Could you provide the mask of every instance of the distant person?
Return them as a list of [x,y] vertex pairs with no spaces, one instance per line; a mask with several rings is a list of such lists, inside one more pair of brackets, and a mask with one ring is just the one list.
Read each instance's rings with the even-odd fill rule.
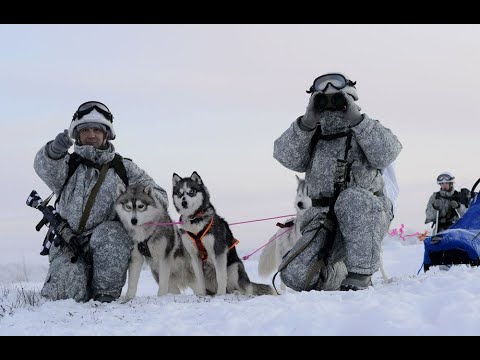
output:
[[[74,115],[69,129],[60,133],[39,150],[34,161],[34,168],[37,174],[55,194],[58,202],[56,209],[60,216],[68,223],[68,227],[76,234],[69,245],[65,244],[50,247],[49,253],[50,267],[40,295],[52,300],[66,299],[71,298],[79,302],[85,302],[92,298],[101,302],[111,302],[119,297],[125,283],[128,265],[133,243],[115,213],[114,205],[118,183],[152,185],[157,197],[168,206],[168,199],[165,190],[156,184],[148,174],[129,159],[123,158],[117,154],[111,140],[115,139],[112,114],[106,105],[97,101],[90,101],[80,105]],[[68,153],[69,148],[73,145],[75,139],[74,153]]]
[[469,199],[469,193],[467,189],[462,189],[461,192],[454,189],[455,177],[449,172],[443,172],[437,176],[437,182],[440,186],[440,190],[438,192],[434,192],[429,199],[426,209],[426,217],[425,224],[432,222],[432,226],[436,225],[437,213],[438,211],[438,223],[437,232],[439,232],[447,229],[451,226],[466,212]]

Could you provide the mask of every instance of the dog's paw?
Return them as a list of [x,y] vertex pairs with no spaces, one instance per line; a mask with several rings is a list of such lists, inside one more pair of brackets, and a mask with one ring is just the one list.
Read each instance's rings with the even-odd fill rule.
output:
[[198,288],[192,288],[193,291],[195,295],[200,296],[206,296],[207,294],[207,290],[204,288],[200,288],[196,287]]
[[119,302],[122,304],[125,304],[131,301],[134,297],[135,296],[127,296]]
[[396,281],[396,278],[394,277],[386,277],[388,278],[383,278],[384,283],[389,284],[387,283],[392,283]]

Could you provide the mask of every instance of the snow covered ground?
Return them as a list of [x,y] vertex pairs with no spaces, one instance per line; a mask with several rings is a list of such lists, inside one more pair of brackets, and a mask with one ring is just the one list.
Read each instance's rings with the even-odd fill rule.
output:
[[[47,264],[35,266],[32,271],[24,265],[5,265],[0,268],[2,274],[0,288],[0,335],[480,335],[480,268],[471,268],[463,265],[453,267],[448,271],[442,271],[435,267],[427,273],[417,273],[422,264],[423,256],[423,244],[413,237],[406,241],[394,237],[384,240],[384,266],[393,280],[390,284],[384,282],[379,272],[373,276],[374,287],[358,292],[309,292],[299,293],[291,291],[279,296],[250,297],[229,295],[214,297],[197,297],[191,293],[156,297],[156,285],[149,271],[145,269],[141,276],[137,298],[126,304],[119,301],[107,305],[92,301],[81,304],[68,300],[52,302],[41,299],[38,295]],[[257,272],[259,252],[245,262],[250,278],[258,282],[270,283],[271,279],[260,279]],[[13,282],[4,281],[8,268]],[[28,277],[30,282],[14,280]]]

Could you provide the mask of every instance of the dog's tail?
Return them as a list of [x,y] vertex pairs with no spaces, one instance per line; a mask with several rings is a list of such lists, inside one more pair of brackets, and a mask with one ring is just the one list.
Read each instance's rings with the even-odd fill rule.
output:
[[277,264],[276,241],[273,241],[266,246],[261,253],[258,265],[258,272],[261,277],[267,277],[277,269],[279,264]]
[[251,282],[249,285],[251,288],[249,292],[253,295],[276,295],[276,293],[271,285],[261,284]]
[[381,246],[380,255],[380,270],[383,278],[386,283],[388,283],[392,281],[392,279],[390,278],[385,270],[383,262],[383,249]]

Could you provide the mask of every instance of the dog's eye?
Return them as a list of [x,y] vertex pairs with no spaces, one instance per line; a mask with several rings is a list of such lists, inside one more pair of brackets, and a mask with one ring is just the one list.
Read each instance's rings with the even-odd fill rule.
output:
[[129,204],[125,204],[124,206],[127,210],[131,210],[132,208],[133,207]]
[[144,204],[140,204],[136,207],[139,209],[142,209],[146,206]]
[[177,197],[181,198],[183,195],[184,194],[180,191],[177,191],[176,194]]
[[196,191],[195,189],[191,189],[188,193],[189,196],[192,197],[196,195]]

